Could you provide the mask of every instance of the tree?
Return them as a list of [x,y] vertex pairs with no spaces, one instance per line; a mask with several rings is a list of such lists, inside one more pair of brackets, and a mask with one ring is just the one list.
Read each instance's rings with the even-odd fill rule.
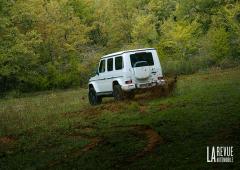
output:
[[180,21],[176,22],[173,20],[168,20],[162,25],[162,29],[161,33],[162,35],[158,47],[163,56],[169,58],[182,59],[180,60],[186,59],[195,54],[198,46],[197,39],[200,33],[199,30],[199,25],[195,20],[191,23],[190,23],[186,21]]
[[136,19],[133,28],[132,33],[131,35],[135,44],[139,44],[143,46],[150,46],[155,43],[156,43],[158,36],[157,32],[156,31],[154,21],[154,17],[150,15],[139,15]]

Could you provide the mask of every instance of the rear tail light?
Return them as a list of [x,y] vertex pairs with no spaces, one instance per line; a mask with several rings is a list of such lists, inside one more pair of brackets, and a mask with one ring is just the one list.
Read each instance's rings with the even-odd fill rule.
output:
[[126,84],[132,84],[132,80],[127,80],[129,81],[125,81]]

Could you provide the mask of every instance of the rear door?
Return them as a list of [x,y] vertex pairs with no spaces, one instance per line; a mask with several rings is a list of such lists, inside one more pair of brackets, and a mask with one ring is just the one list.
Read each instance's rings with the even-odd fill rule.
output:
[[130,54],[130,59],[131,65],[133,69],[133,73],[135,78],[135,81],[138,83],[146,83],[151,82],[151,77],[154,72],[156,72],[155,69],[154,65],[154,61],[153,57],[152,52],[142,51],[144,52],[137,52]]
[[107,76],[106,67],[106,61],[107,60],[103,59],[101,61],[100,59],[99,70],[98,68],[99,76],[98,74],[97,84],[99,88],[100,93],[101,92],[104,92],[106,88],[106,82],[107,84],[106,80]]
[[104,92],[111,92],[113,91],[112,86],[112,82],[115,75],[114,68],[114,58],[107,58],[106,61],[107,61],[107,65],[106,70],[107,68],[106,73],[106,85],[104,90],[106,91]]
[[124,67],[123,58],[122,56],[118,56],[114,57],[108,58],[106,60],[107,65],[106,66],[106,85],[104,90],[107,92],[112,92],[113,90],[113,81],[122,77],[123,77],[123,73],[122,72]]

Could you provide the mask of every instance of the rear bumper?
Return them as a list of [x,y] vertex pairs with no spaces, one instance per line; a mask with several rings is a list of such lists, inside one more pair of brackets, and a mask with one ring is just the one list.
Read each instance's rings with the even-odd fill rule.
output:
[[131,91],[137,89],[144,89],[151,88],[157,86],[161,86],[165,85],[165,80],[159,80],[156,82],[147,83],[141,84],[129,84],[123,85],[121,86],[123,91]]
[[123,85],[121,86],[123,91],[131,91],[135,89],[136,89],[136,85],[134,84],[129,84],[127,85]]

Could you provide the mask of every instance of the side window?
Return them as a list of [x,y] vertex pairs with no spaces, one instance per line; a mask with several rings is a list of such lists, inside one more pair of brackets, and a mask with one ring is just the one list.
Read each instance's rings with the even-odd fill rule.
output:
[[120,57],[116,57],[115,60],[115,70],[121,70],[123,67],[123,59],[121,55]]
[[101,60],[99,68],[99,73],[101,73],[105,72],[105,60]]
[[111,58],[107,60],[107,71],[113,71],[113,58]]

